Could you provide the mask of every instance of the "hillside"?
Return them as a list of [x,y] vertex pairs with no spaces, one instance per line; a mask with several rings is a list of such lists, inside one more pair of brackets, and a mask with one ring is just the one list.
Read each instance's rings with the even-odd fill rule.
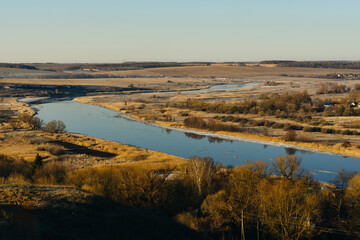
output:
[[7,185],[0,185],[0,231],[1,239],[96,239],[202,239],[200,236],[169,218],[163,215],[145,210],[121,205],[93,194],[70,187],[58,186]]

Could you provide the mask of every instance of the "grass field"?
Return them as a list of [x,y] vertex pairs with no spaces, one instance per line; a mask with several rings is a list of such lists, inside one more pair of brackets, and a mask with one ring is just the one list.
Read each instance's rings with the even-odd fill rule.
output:
[[214,64],[210,66],[195,66],[177,67],[157,68],[153,68],[137,70],[120,71],[100,72],[93,74],[99,74],[124,75],[160,75],[169,76],[192,77],[208,77],[212,76],[223,77],[231,77],[236,78],[259,76],[278,76],[282,74],[295,75],[307,75],[312,74],[317,75],[333,73],[360,73],[360,70],[348,69],[335,69],[313,68],[300,68],[278,67],[266,67],[244,66],[231,66],[224,64]]
[[47,73],[51,73],[49,72],[42,71],[36,70],[25,69],[15,68],[8,68],[0,67],[0,75],[3,74],[29,74],[29,73],[33,74],[40,73],[38,74]]

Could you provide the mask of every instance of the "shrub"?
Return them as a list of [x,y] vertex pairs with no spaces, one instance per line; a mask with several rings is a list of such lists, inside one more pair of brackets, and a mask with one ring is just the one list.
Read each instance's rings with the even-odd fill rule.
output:
[[297,141],[302,142],[314,142],[314,137],[312,135],[306,134],[299,134],[296,138]]
[[33,116],[34,115],[32,115],[28,113],[23,113],[19,115],[19,120],[25,123],[30,124],[31,120]]
[[51,162],[53,163],[48,163],[46,164],[41,168],[36,171],[33,177],[33,181],[36,183],[41,184],[62,184],[65,182],[67,171],[68,170],[67,166],[61,163]]
[[302,130],[303,128],[303,126],[297,125],[290,125],[290,129],[295,130]]
[[279,129],[283,129],[284,128],[284,124],[280,123],[276,123],[272,125],[272,128]]
[[351,143],[349,141],[346,140],[340,145],[345,148],[351,147]]
[[353,132],[350,130],[343,130],[339,133],[342,135],[353,135]]
[[5,183],[6,182],[8,184],[25,184],[29,183],[29,182],[24,175],[19,174],[15,173],[11,175],[6,179]]
[[0,177],[2,177],[5,179],[11,175],[16,174],[20,174],[26,176],[28,176],[31,168],[29,163],[22,160],[17,160],[5,155],[1,154],[0,155]]
[[54,146],[47,149],[47,151],[51,154],[56,156],[60,156],[60,155],[64,154],[65,151],[64,148],[58,146]]
[[168,122],[174,121],[173,120],[173,118],[171,114],[167,114],[164,116],[164,120]]
[[272,127],[275,123],[276,122],[266,120],[264,124],[264,126],[268,127]]
[[[190,116],[189,112],[181,111],[180,110],[179,115],[185,117]],[[216,119],[218,116],[213,117]]]
[[264,126],[265,125],[265,121],[263,120],[259,121],[255,121],[253,125],[256,126]]
[[55,133],[60,133],[65,132],[66,128],[65,124],[62,121],[58,120],[53,120],[49,122],[44,126],[44,130],[48,132]]
[[294,130],[290,129],[291,130],[288,130],[284,136],[284,140],[287,141],[295,141],[296,139],[296,132]]
[[291,127],[290,129],[291,125],[287,123],[285,124],[284,125],[284,126],[283,130],[286,131],[291,129]]
[[326,128],[322,128],[321,131],[322,133],[329,134],[334,134],[335,132],[335,130],[334,129]]
[[305,132],[320,132],[321,130],[321,128],[317,127],[304,127],[303,130]]
[[188,127],[202,128],[202,129],[206,128],[206,122],[202,119],[204,118],[193,116],[191,116],[184,119],[184,125]]
[[19,128],[20,128],[21,125],[19,121],[13,119],[9,121],[9,126],[10,124],[11,129],[15,131],[16,130]]
[[199,229],[198,225],[199,225],[198,221],[199,221],[198,219],[193,213],[189,212],[184,212],[175,216],[176,221],[190,228],[191,229],[197,230]]
[[29,123],[29,124],[32,129],[37,130],[41,129],[44,124],[44,121],[37,117],[32,117]]

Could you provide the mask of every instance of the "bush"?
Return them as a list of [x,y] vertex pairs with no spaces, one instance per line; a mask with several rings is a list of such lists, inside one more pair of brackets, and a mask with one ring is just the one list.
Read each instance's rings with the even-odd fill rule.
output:
[[326,128],[322,128],[321,131],[322,133],[329,134],[334,134],[335,132],[335,130],[334,129]]
[[255,121],[253,125],[256,126],[264,126],[265,125],[265,121],[261,120],[262,121]]
[[[180,110],[179,115],[185,117],[190,116],[189,112],[181,111]],[[216,119],[216,117],[219,117],[217,116],[213,117]]]
[[55,133],[60,133],[65,132],[66,128],[65,124],[62,121],[58,120],[53,120],[49,122],[44,126],[44,130],[48,132]]
[[13,119],[9,121],[9,126],[10,124],[11,129],[15,131],[16,130],[19,128],[20,128],[21,125],[19,121]]
[[19,120],[25,123],[30,124],[31,120],[33,117],[33,115],[27,113],[23,113],[19,115]]
[[284,124],[282,123],[276,123],[272,125],[272,128],[279,129],[283,129],[284,128]]
[[321,130],[321,128],[317,127],[304,127],[303,130],[305,132],[320,132]]
[[276,122],[266,120],[264,124],[264,126],[268,127],[272,127],[275,123]]
[[199,219],[195,216],[194,215],[193,213],[189,212],[184,212],[175,216],[176,221],[190,228],[191,229],[198,230],[199,228],[199,222],[198,224]]
[[201,129],[206,128],[206,122],[202,119],[204,118],[193,116],[191,116],[184,119],[184,125],[188,127],[203,128]]
[[350,142],[345,140],[341,145],[342,147],[346,148],[351,147],[351,143]]
[[295,130],[302,130],[303,128],[303,126],[297,125],[290,125],[290,129]]
[[30,127],[35,130],[38,130],[42,128],[44,124],[44,121],[37,117],[32,117],[29,123]]
[[47,151],[51,154],[56,156],[60,156],[60,155],[64,154],[65,151],[64,148],[58,146],[54,146],[47,149]]
[[339,133],[342,135],[353,135],[353,131],[349,130],[343,130]]
[[285,122],[283,129],[282,130],[286,131],[290,130],[290,124],[286,123]]
[[297,141],[302,142],[314,142],[314,137],[312,135],[306,134],[299,134],[296,138]]
[[29,183],[28,178],[27,180],[25,176],[20,174],[15,173],[11,175],[6,179],[5,183],[10,184],[25,184]]
[[2,154],[0,154],[0,177],[2,177],[5,179],[14,174],[18,174],[26,176],[28,176],[30,172],[31,167],[29,163],[22,160],[16,160],[12,158]]
[[291,130],[288,130],[284,136],[284,140],[287,141],[295,141],[296,139],[296,132],[294,130],[290,129]]
[[41,168],[36,171],[33,177],[33,181],[36,183],[41,184],[55,184],[57,185],[62,184],[65,182],[67,171],[67,166],[63,164],[54,162],[45,164],[42,168]]

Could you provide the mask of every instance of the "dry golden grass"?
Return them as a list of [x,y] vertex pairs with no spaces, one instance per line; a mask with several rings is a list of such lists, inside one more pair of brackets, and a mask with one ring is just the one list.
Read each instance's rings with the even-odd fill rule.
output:
[[[72,168],[80,168],[90,166],[111,165],[138,166],[143,166],[154,169],[161,168],[165,165],[169,167],[180,167],[185,164],[187,160],[182,158],[155,151],[134,147],[122,144],[70,133],[60,134],[54,134],[38,131],[18,130],[20,131],[9,132],[5,134],[0,134],[2,141],[0,141],[0,154],[4,154],[19,159],[32,162],[38,152],[47,161],[58,161],[59,158],[69,163]],[[98,151],[115,154],[115,157],[99,157],[83,154],[73,154],[69,155],[66,151],[60,156],[56,156],[47,150],[57,146],[43,142],[55,140],[74,144]],[[42,140],[38,143],[36,139]]]
[[345,73],[360,73],[360,70],[350,69],[335,69],[313,68],[290,68],[286,67],[262,66],[258,67],[254,66],[232,66],[225,64],[213,64],[210,66],[193,66],[175,67],[155,68],[143,69],[139,70],[119,71],[115,71],[96,73],[99,74],[126,75],[153,75],[176,76],[189,77],[187,76],[206,77],[212,76],[225,77],[241,77],[271,75],[287,74],[290,75],[321,74],[334,73],[340,72]]
[[[89,85],[94,86],[105,86],[124,87],[128,87],[131,83],[136,87],[148,87],[152,85],[166,85],[169,80],[176,83],[179,82],[199,82],[199,79],[187,78],[175,78],[177,79],[171,78],[98,78],[94,79],[0,79],[0,83],[22,84],[45,85],[76,85],[85,86]],[[174,86],[172,84],[168,86]]]
[[106,160],[98,161],[99,159],[90,159],[87,161],[94,161],[92,165],[99,166],[104,164],[109,165],[119,164],[122,166],[143,166],[149,168],[155,169],[160,168],[165,165],[171,167],[177,167],[187,163],[187,159],[182,158],[159,152],[126,145],[118,143],[95,138],[85,136],[81,135],[68,133],[62,134],[39,133],[39,136],[44,137],[51,139],[63,141],[86,147],[90,149],[111,153],[116,154],[114,158]]
[[[338,73],[350,73],[359,74],[360,70],[352,69],[336,69],[314,68],[299,68],[277,67],[273,65],[253,66],[254,65],[244,66],[232,66],[225,64],[213,64],[210,66],[193,66],[175,67],[153,68],[134,70],[112,71],[102,71],[94,73],[87,73],[95,75],[104,74],[119,76],[129,76],[134,75],[141,76],[145,76],[144,78],[109,78],[87,79],[0,79],[0,83],[34,84],[39,85],[44,85],[48,84],[55,85],[83,85],[106,86],[116,86],[125,87],[131,84],[142,87],[150,85],[167,85],[172,89],[178,83],[193,83],[205,81],[209,81],[209,77],[246,79],[250,77],[272,77],[272,80],[277,80],[273,77],[279,78],[279,76],[285,74],[293,76],[304,75],[320,75]],[[163,76],[159,78],[146,78],[146,76],[151,76]],[[169,80],[175,84],[167,84]],[[221,79],[213,79],[215,82]]]

